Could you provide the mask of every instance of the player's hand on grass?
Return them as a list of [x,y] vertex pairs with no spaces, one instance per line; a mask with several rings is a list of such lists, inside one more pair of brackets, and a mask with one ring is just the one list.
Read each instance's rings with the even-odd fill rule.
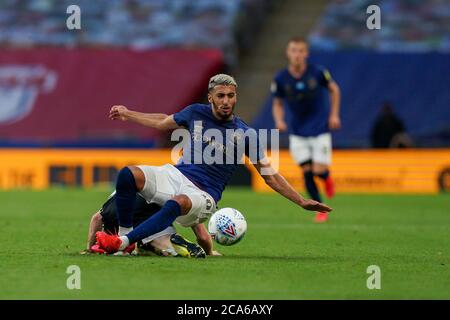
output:
[[96,243],[87,250],[85,250],[87,254],[88,253],[105,254],[108,253],[103,249]]
[[109,117],[111,120],[115,120],[119,119],[123,121],[126,121],[127,119],[127,114],[128,110],[125,106],[121,105],[116,105],[112,107],[110,111]]
[[334,115],[331,115],[329,119],[329,128],[332,130],[336,130],[341,128],[341,122],[339,117]]
[[328,212],[332,211],[332,208],[328,206],[327,205],[311,199],[306,199],[301,203],[301,207],[307,210],[313,211],[324,212]]
[[208,255],[213,256],[222,256],[222,254],[215,250],[214,250]]

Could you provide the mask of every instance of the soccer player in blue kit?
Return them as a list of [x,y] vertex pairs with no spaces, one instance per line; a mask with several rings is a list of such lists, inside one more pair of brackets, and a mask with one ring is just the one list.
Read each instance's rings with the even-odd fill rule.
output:
[[[189,135],[189,145],[195,148],[183,148],[183,155],[177,165],[149,166],[142,165],[125,167],[119,172],[116,184],[116,205],[119,224],[119,235],[111,235],[104,232],[97,232],[96,237],[98,245],[109,253],[121,251],[128,252],[133,250],[135,243],[170,226],[175,221],[186,227],[206,229],[203,223],[213,214],[226,186],[244,153],[250,158],[255,167],[269,186],[280,194],[306,210],[327,212],[333,210],[326,205],[311,199],[305,199],[278,173],[272,168],[266,157],[261,142],[251,143],[252,137],[258,134],[233,113],[237,99],[237,84],[230,75],[219,74],[210,79],[208,87],[208,97],[209,105],[193,104],[172,115],[145,113],[132,111],[123,106],[113,106],[110,112],[110,119],[128,120],[145,126],[162,130],[171,130],[184,127]],[[148,201],[162,206],[159,211],[133,229],[133,209],[137,192]],[[227,160],[208,163],[205,158],[206,151],[211,149]],[[226,134],[226,129],[236,132],[229,140],[224,141],[231,136]],[[239,141],[244,142],[245,148],[234,148]],[[220,139],[217,133],[221,134],[226,139]],[[233,160],[230,164],[230,156]]]
[[[273,81],[271,87],[273,98],[272,110],[276,128],[283,132],[289,130],[289,147],[291,155],[296,163],[302,168],[304,177],[305,187],[312,199],[321,202],[321,197],[314,179],[315,175],[324,181],[326,194],[331,198],[334,194],[334,184],[329,171],[329,166],[331,162],[332,142],[330,130],[340,129],[341,123],[339,114],[340,104],[340,89],[327,70],[317,65],[307,63],[308,53],[308,44],[303,39],[294,38],[289,41],[286,50],[288,61],[288,67],[278,72]],[[319,210],[315,218],[316,222],[327,222],[328,214]],[[290,112],[290,116],[285,119],[285,105]],[[326,91],[329,91],[330,105],[326,99]]]

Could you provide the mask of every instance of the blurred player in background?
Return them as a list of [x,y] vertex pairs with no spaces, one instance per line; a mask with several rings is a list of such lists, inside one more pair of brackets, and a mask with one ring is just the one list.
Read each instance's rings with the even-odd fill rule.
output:
[[[327,197],[334,197],[334,184],[329,171],[329,166],[331,162],[332,143],[330,130],[340,129],[341,125],[339,110],[340,106],[340,89],[327,70],[319,66],[307,63],[309,51],[307,42],[298,38],[293,38],[288,43],[286,50],[288,61],[288,66],[276,74],[271,86],[271,90],[273,97],[273,115],[276,128],[283,132],[289,130],[289,139],[290,151],[294,161],[300,165],[303,171],[305,186],[311,198],[321,203],[321,197],[314,179],[315,175],[324,181]],[[329,215],[325,212],[317,212],[315,222],[326,222]],[[328,90],[330,98],[330,108],[325,98],[324,90]],[[290,116],[285,120],[284,104],[289,108]]]
[[[201,246],[189,241],[177,233],[173,224],[162,231],[141,240],[138,244],[138,255],[152,253],[164,256],[177,256],[203,258],[207,255],[221,255],[216,251],[212,250],[212,245],[209,244],[211,238],[208,232],[203,228],[197,228],[193,230],[197,238],[197,242],[205,247],[205,251]],[[96,244],[95,233],[102,230],[111,234],[117,234],[119,228],[118,226],[117,213],[115,204],[116,196],[115,191],[103,205],[101,209],[92,216],[89,228],[88,236],[87,251],[95,253],[107,253]],[[147,203],[143,197],[138,194],[136,196],[133,218],[133,224],[135,227],[159,211],[162,207],[154,203]]]

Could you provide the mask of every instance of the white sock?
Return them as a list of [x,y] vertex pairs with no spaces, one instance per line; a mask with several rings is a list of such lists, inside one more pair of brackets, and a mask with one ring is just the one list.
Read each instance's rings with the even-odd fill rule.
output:
[[129,240],[128,237],[124,236],[121,236],[120,238],[122,242],[119,248],[119,250],[123,250],[127,247],[128,247],[130,243],[129,244]]
[[124,236],[130,232],[133,231],[133,227],[123,227],[119,226],[119,236]]

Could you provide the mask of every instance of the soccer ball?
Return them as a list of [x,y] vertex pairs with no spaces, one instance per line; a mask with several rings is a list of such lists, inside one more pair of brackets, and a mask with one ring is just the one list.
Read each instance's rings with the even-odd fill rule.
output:
[[247,223],[244,216],[237,210],[233,208],[224,208],[215,212],[211,217],[208,225],[208,229],[210,234],[215,241],[219,244],[227,246],[233,245],[237,243],[242,239],[245,234],[247,230]]

